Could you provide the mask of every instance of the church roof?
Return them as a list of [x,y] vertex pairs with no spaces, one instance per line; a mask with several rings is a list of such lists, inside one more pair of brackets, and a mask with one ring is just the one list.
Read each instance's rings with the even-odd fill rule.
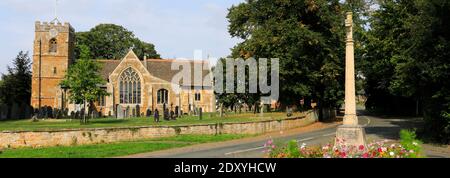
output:
[[[191,67],[191,84],[187,85],[181,81],[181,84],[185,86],[202,86],[202,81],[207,77],[211,70],[203,69],[202,74],[202,79],[196,81],[194,74],[194,65],[202,66],[201,64],[205,65],[209,68],[210,67],[208,63],[203,61],[183,60],[161,59],[148,59],[144,61],[140,60],[142,64],[147,67],[148,72],[153,76],[159,78],[168,82],[171,82],[173,77],[181,70],[171,70],[172,63],[186,64],[187,62]],[[101,75],[107,80],[111,74],[116,68],[120,64],[121,60],[96,60],[102,64],[102,68]],[[204,86],[212,86],[211,82],[207,82]],[[212,80],[207,80],[210,81]]]

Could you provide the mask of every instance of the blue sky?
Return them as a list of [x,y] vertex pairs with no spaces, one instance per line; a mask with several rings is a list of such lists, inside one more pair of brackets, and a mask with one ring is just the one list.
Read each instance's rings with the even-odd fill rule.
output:
[[[239,41],[230,37],[227,30],[228,23],[226,17],[228,8],[245,0],[58,0],[57,15],[61,22],[69,22],[78,31],[86,31],[100,23],[112,23],[121,25],[134,32],[136,36],[142,40],[155,44],[157,51],[165,58],[193,58],[194,50],[202,50],[204,59],[207,55],[214,57],[223,57],[229,55],[230,49]],[[12,60],[20,50],[32,52],[32,48],[34,36],[34,21],[50,21],[54,18],[55,0],[0,0],[0,73],[6,72],[6,66],[11,64]]]

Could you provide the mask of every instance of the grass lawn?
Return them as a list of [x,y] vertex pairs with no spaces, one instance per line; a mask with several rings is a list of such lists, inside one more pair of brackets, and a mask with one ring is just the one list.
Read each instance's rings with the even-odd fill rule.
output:
[[[164,121],[162,118],[160,123],[155,123],[152,118],[141,118],[119,119],[112,118],[100,119],[92,119],[88,125],[80,125],[79,120],[68,120],[64,119],[54,120],[41,120],[38,122],[32,122],[29,120],[20,120],[0,121],[0,131],[35,131],[39,130],[44,131],[48,130],[65,129],[88,128],[122,127],[139,126],[168,126],[183,125],[206,124],[222,123],[245,122],[267,120],[286,118],[286,114],[281,112],[274,112],[272,113],[265,113],[263,117],[259,117],[259,114],[248,113],[238,114],[229,114],[222,118],[213,114],[205,113],[202,120],[195,116],[185,116],[174,121]],[[295,113],[296,117],[302,115],[302,113]]]
[[108,144],[85,145],[75,146],[68,146],[41,148],[32,148],[10,149],[3,150],[0,154],[0,158],[99,158],[123,156],[128,155],[149,152],[173,148],[180,147],[203,143],[225,141],[247,137],[252,135],[237,135],[226,134],[222,135],[186,135],[171,137],[134,141],[120,142]]

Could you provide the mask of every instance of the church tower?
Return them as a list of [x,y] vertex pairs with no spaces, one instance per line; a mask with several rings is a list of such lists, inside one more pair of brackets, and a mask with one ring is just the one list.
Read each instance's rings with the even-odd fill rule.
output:
[[41,23],[38,20],[35,24],[35,33],[32,73],[32,91],[31,106],[37,108],[47,106],[54,108],[64,108],[66,104],[64,103],[65,99],[65,91],[61,88],[60,83],[64,77],[69,66],[74,62],[75,32],[69,23],[62,24],[56,20],[50,23],[46,22]]

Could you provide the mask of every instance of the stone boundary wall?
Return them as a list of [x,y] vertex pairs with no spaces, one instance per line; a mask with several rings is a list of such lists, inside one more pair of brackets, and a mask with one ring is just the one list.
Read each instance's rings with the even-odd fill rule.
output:
[[0,132],[0,148],[42,147],[61,146],[84,145],[102,143],[110,143],[123,141],[167,137],[179,135],[189,135],[193,134],[198,135],[206,134],[210,135],[219,134],[258,134],[296,128],[308,125],[317,122],[317,112],[308,112],[306,116],[293,118],[289,118],[278,120],[272,120],[256,122],[230,123],[216,124],[207,124],[183,126],[153,126],[137,127],[115,128],[98,128],[76,129],[69,129],[50,131],[8,131]]

